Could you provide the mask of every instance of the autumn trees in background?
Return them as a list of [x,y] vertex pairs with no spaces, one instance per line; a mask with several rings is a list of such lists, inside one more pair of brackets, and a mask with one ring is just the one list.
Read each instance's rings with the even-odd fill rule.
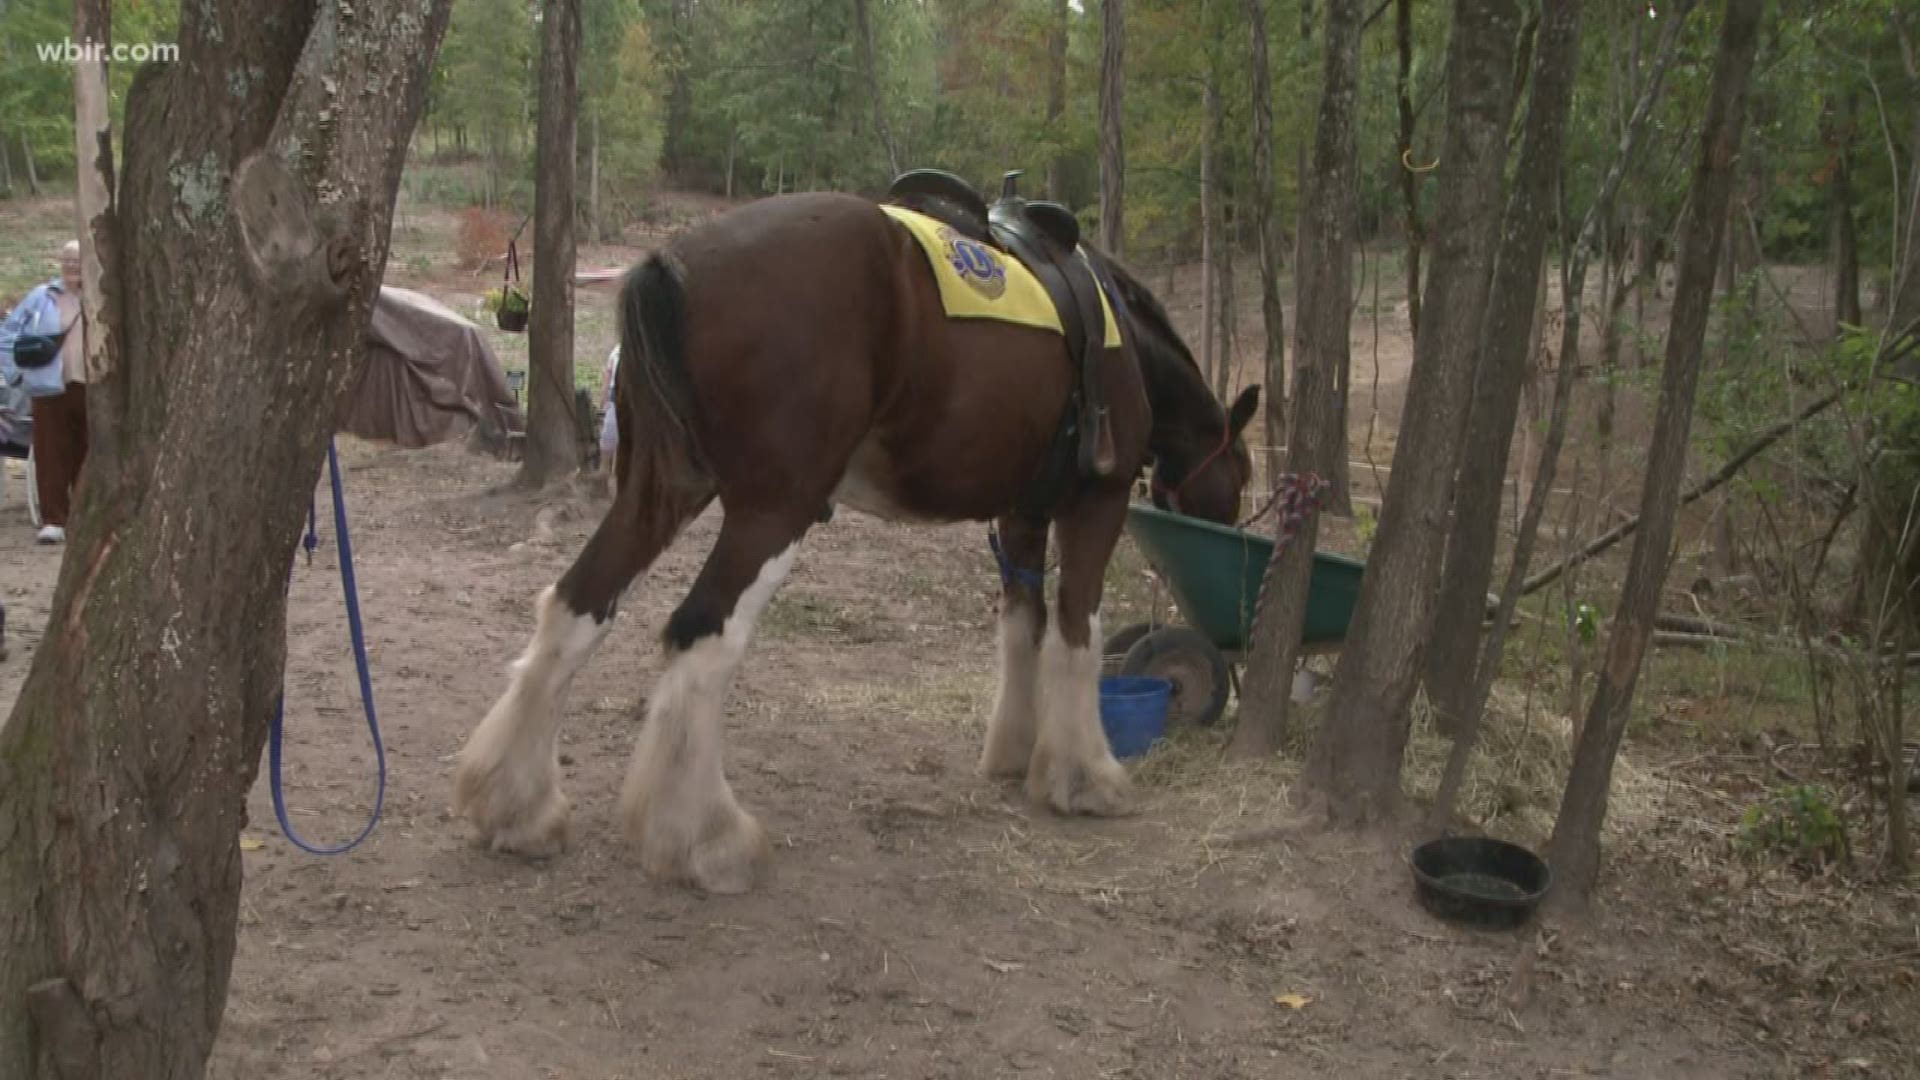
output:
[[[1502,661],[1502,634],[1485,637],[1490,592],[1518,605],[1556,474],[1581,477],[1608,526],[1635,517],[1634,589],[1657,591],[1673,555],[1667,489],[1684,464],[1729,461],[1732,450],[1824,394],[1841,404],[1786,437],[1779,473],[1717,493],[1713,510],[1726,561],[1798,586],[1776,620],[1837,649],[1890,646],[1914,548],[1900,525],[1920,416],[1885,388],[1904,326],[1920,316],[1919,18],[1897,0],[1478,0],[454,0],[402,182],[412,198],[534,214],[540,264],[570,268],[574,246],[662,216],[663,191],[741,197],[822,187],[877,194],[900,168],[943,166],[990,190],[1007,169],[1077,211],[1089,233],[1139,267],[1200,263],[1199,288],[1177,299],[1213,385],[1265,382],[1269,417],[1258,454],[1274,473],[1317,473],[1333,482],[1333,510],[1345,510],[1352,330],[1403,303],[1414,357],[1403,414],[1386,420],[1395,445],[1360,605],[1312,751],[1309,778],[1341,823],[1397,818],[1404,745],[1422,714],[1468,751]],[[71,80],[59,66],[0,62],[0,190],[22,193],[74,171]],[[1314,524],[1272,566],[1233,750],[1262,755],[1280,746]],[[1589,583],[1609,657],[1583,718],[1582,814],[1591,822],[1642,651],[1630,639],[1645,602]],[[71,0],[4,0],[0,50],[69,32]],[[1781,306],[1780,264],[1822,269],[1813,325]],[[122,33],[166,40],[180,13],[176,0],[125,5]],[[1820,527],[1760,551],[1749,524],[1787,503]],[[537,330],[537,367],[558,381],[572,351],[559,324]],[[536,275],[535,323],[566,305],[564,282]],[[528,458],[544,472],[567,472],[578,447],[560,441]],[[1748,17],[1759,21],[1742,89],[1730,83]],[[1898,759],[1898,711],[1877,708],[1883,754]],[[123,123],[130,71],[111,71],[113,123]],[[1571,590],[1529,614],[1563,623],[1577,599]],[[1714,138],[1738,150],[1703,173],[1700,149]],[[1820,601],[1835,575],[1849,575],[1846,605]],[[1656,439],[1616,437],[1636,409],[1644,426]],[[1671,327],[1649,315],[1683,299]],[[1734,117],[1737,145],[1709,127]],[[1845,683],[1885,697],[1866,673]]]

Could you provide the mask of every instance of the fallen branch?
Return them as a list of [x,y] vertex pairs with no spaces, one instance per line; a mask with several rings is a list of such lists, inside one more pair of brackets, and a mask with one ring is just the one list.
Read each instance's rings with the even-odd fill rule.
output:
[[1734,625],[1706,618],[1669,613],[1662,613],[1656,616],[1655,629],[1737,640],[1743,640],[1751,635],[1749,631]]
[[[1690,648],[1702,650],[1735,646],[1766,651],[1803,651],[1803,646],[1798,642],[1768,637],[1730,637],[1671,630],[1655,630],[1651,642],[1656,646]],[[1840,658],[1849,655],[1848,651],[1826,644],[1813,646],[1819,653]],[[1904,665],[1909,668],[1920,667],[1920,652],[1908,652],[1904,658]],[[1884,657],[1882,663],[1892,664],[1893,657]]]
[[[1731,479],[1750,461],[1802,423],[1836,403],[1841,395],[1836,391],[1815,401],[1790,418],[1776,423],[1710,475],[1682,494],[1678,506],[1688,505],[1721,486]],[[1577,552],[1526,581],[1521,594],[1528,595],[1552,583],[1572,567],[1584,562],[1630,536],[1638,529],[1641,518],[1637,516],[1587,543]]]

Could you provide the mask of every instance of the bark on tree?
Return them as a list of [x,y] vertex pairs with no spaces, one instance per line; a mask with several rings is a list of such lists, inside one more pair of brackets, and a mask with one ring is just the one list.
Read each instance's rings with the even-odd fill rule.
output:
[[1215,161],[1220,109],[1220,98],[1214,72],[1210,69],[1203,78],[1203,117],[1201,137],[1200,184],[1201,236],[1201,332],[1200,369],[1210,380],[1216,372],[1214,343],[1217,276],[1216,248],[1218,244],[1219,215]]
[[[1300,257],[1295,271],[1297,285],[1292,439],[1288,467],[1297,474],[1325,472],[1332,457],[1345,457],[1341,402],[1334,375],[1350,351],[1351,268],[1357,212],[1358,167],[1356,134],[1361,0],[1327,0],[1322,88],[1311,167],[1304,175]],[[1257,605],[1238,723],[1227,752],[1233,757],[1255,757],[1270,754],[1279,747],[1288,718],[1291,684],[1303,627],[1318,518],[1311,515],[1290,542],[1276,546]]]
[[1231,190],[1223,187],[1218,196],[1221,206],[1221,238],[1215,252],[1215,323],[1216,353],[1213,380],[1215,396],[1222,402],[1230,400],[1235,360],[1236,285],[1234,276],[1235,226],[1234,206]]
[[[1298,11],[1298,55],[1312,56],[1314,29],[1319,18],[1315,0],[1301,0]],[[1313,147],[1304,139],[1298,142],[1296,154],[1296,175],[1300,190],[1304,195]],[[1296,211],[1294,235],[1295,261],[1296,268],[1300,263],[1301,248],[1304,243],[1303,230],[1299,227],[1304,218]],[[1269,443],[1276,448],[1282,444],[1276,431]],[[1276,456],[1274,463],[1277,472],[1278,460]]]
[[683,183],[688,181],[692,155],[692,86],[691,27],[693,0],[672,0],[668,14],[670,38],[668,66],[669,80],[666,101],[666,120],[662,146],[662,168],[667,175]]
[[1555,868],[1554,899],[1561,906],[1584,904],[1598,879],[1600,830],[1604,820],[1611,774],[1671,557],[1673,531],[1717,263],[1738,163],[1748,80],[1757,44],[1762,0],[1728,0],[1678,259],[1678,275],[1658,408],[1644,486],[1642,518],[1594,695],[1578,741],[1570,777],[1546,856]]
[[1534,307],[1555,209],[1553,194],[1560,169],[1579,53],[1581,0],[1544,0],[1529,106],[1514,186],[1507,203],[1471,405],[1469,430],[1461,458],[1445,562],[1427,656],[1426,688],[1443,730],[1457,738],[1470,720],[1477,650],[1499,530],[1499,512],[1525,368],[1533,344]]
[[1396,75],[1396,88],[1400,158],[1398,165],[1403,197],[1406,262],[1406,285],[1410,335],[1417,342],[1420,324],[1421,253],[1424,236],[1419,210],[1420,165],[1413,157],[1416,116],[1412,102],[1411,74],[1413,54],[1411,0],[1396,0],[1396,44],[1398,63]]
[[1124,112],[1123,107],[1125,24],[1123,0],[1102,0],[1102,50],[1100,63],[1099,144],[1101,196],[1100,245],[1116,259],[1124,254]]
[[1851,152],[1854,135],[1853,124],[1854,102],[1850,93],[1841,98],[1837,106],[1832,101],[1828,103],[1827,139],[1832,159],[1833,176],[1830,193],[1831,213],[1831,237],[1834,262],[1834,306],[1836,329],[1844,325],[1859,326],[1863,323],[1860,301],[1858,245],[1854,219]]
[[589,235],[593,242],[600,243],[606,236],[602,226],[600,170],[601,138],[600,109],[596,104],[591,115],[589,167],[589,203],[588,207]]
[[898,176],[902,171],[899,151],[886,116],[870,19],[869,0],[854,0],[854,11],[858,41],[877,134],[888,157],[890,176]]
[[[1492,623],[1481,646],[1464,730],[1457,734],[1428,818],[1429,829],[1445,830],[1476,746],[1494,677],[1498,676],[1507,635],[1524,588],[1522,578],[1530,564],[1539,529],[1555,479],[1558,458],[1566,433],[1577,364],[1563,360],[1558,366],[1546,432],[1535,469],[1530,495],[1519,523],[1513,551]],[[1621,132],[1618,150],[1583,221],[1562,272],[1562,295],[1583,296],[1587,269],[1601,224],[1610,218],[1612,203],[1647,128],[1666,73],[1678,51],[1682,30],[1696,0],[1678,0],[1669,14],[1658,56]],[[1559,353],[1564,358],[1578,357],[1582,326],[1582,305],[1564,305]],[[1543,278],[1534,310],[1536,344],[1545,291]]]
[[1430,631],[1458,459],[1465,429],[1501,211],[1512,64],[1519,18],[1517,0],[1456,0],[1448,61],[1448,110],[1442,148],[1432,264],[1423,310],[1426,326],[1416,347],[1403,418],[1376,541],[1334,679],[1328,726],[1314,747],[1306,779],[1326,796],[1328,815],[1335,824],[1364,825],[1397,812],[1401,804],[1400,775],[1411,703]]
[[29,194],[37,199],[41,194],[41,187],[31,143],[24,131],[21,136],[21,144],[28,181]]
[[98,244],[105,349],[119,354],[89,407],[94,424],[120,437],[91,447],[43,641],[0,738],[0,1075],[12,1080],[108,1080],[201,1076],[221,1018],[233,954],[241,865],[237,839],[282,675],[287,571],[342,395],[359,377],[367,319],[384,270],[392,205],[451,0],[360,0],[353,10],[307,0],[276,5],[270,14],[239,0],[183,5],[177,41],[189,63],[148,66],[128,91],[118,220],[139,223]]
[[[1067,54],[1069,15],[1069,0],[1054,0],[1048,31],[1048,49],[1049,59],[1047,101],[1047,130],[1051,139],[1060,140],[1060,124],[1066,105]],[[1064,201],[1065,174],[1068,157],[1063,145],[1048,159],[1046,181],[1048,198],[1055,201]]]
[[577,120],[576,68],[581,30],[579,0],[543,0],[538,126],[536,131],[533,283],[529,324],[528,416],[524,454],[518,482],[533,489],[579,470],[583,460],[582,432],[575,408],[574,309],[575,238],[573,228],[575,197],[575,147]]
[[[1254,144],[1252,149],[1253,187],[1250,197],[1257,240],[1264,339],[1265,428],[1269,448],[1278,448],[1284,441],[1286,430],[1285,418],[1289,397],[1285,360],[1285,318],[1279,283],[1281,256],[1274,209],[1274,183],[1272,94],[1266,19],[1266,0],[1244,0],[1249,32],[1249,67]],[[1276,464],[1270,453],[1269,466]]]

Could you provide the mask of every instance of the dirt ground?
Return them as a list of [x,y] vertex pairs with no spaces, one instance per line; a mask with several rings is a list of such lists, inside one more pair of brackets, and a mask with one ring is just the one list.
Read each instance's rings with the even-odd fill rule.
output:
[[[385,818],[364,847],[335,859],[298,853],[277,830],[264,776],[252,795],[240,951],[213,1075],[224,1080],[433,1078],[1006,1077],[1800,1076],[1817,1061],[1861,1063],[1834,1075],[1900,1075],[1894,1029],[1912,996],[1836,1005],[1848,1049],[1776,1047],[1729,993],[1754,981],[1755,964],[1664,846],[1620,843],[1610,890],[1593,924],[1544,950],[1532,1006],[1510,1015],[1497,999],[1523,938],[1451,928],[1416,907],[1401,847],[1316,834],[1291,811],[1284,770],[1224,770],[1169,750],[1138,765],[1149,806],[1129,821],[1061,820],[970,774],[992,689],[992,565],[978,528],[902,529],[846,513],[811,536],[742,673],[729,709],[729,776],[776,839],[775,874],[766,889],[741,898],[708,898],[647,882],[610,819],[665,616],[689,583],[715,523],[704,517],[637,590],[617,632],[573,687],[562,746],[578,841],[565,855],[538,865],[477,851],[447,812],[452,754],[505,681],[504,666],[526,639],[531,595],[563,570],[596,516],[591,493],[541,502],[490,492],[512,468],[450,447],[412,453],[352,445],[345,455],[352,535],[390,771]],[[375,766],[356,698],[330,527],[312,565],[298,565],[291,602],[286,792],[297,829],[320,844],[352,836],[372,802]],[[60,550],[33,546],[16,485],[0,511],[0,555],[16,655],[0,668],[0,708],[10,704],[39,635]],[[1675,798],[1615,817],[1616,837],[1672,836],[1703,812],[1679,787]]]
[[[500,689],[531,628],[531,598],[566,567],[597,519],[602,497],[586,488],[538,499],[499,491],[514,467],[448,447],[412,452],[343,444],[352,538],[389,771],[384,818],[365,846],[333,859],[302,854],[277,829],[264,766],[250,802],[242,920],[232,990],[212,1072],[218,1080],[469,1080],[796,1077],[922,1078],[1619,1077],[1895,1077],[1920,1075],[1911,1033],[1920,1014],[1920,906],[1911,892],[1742,869],[1727,858],[1728,838],[1764,771],[1739,744],[1690,744],[1672,728],[1628,748],[1609,832],[1609,875],[1591,919],[1537,935],[1467,931],[1433,919],[1415,904],[1404,841],[1322,834],[1293,804],[1291,759],[1255,767],[1218,765],[1216,735],[1188,733],[1134,766],[1147,805],[1137,818],[1064,821],[972,773],[993,689],[995,575],[981,526],[898,528],[847,511],[811,534],[741,673],[728,705],[728,775],[776,842],[772,880],[743,898],[712,898],[646,881],[614,822],[614,804],[658,655],[655,637],[713,539],[718,511],[700,519],[628,598],[618,630],[577,680],[568,701],[561,761],[575,808],[573,849],[540,864],[481,852],[448,812],[453,755]],[[374,799],[375,761],[360,712],[330,524],[313,561],[298,560],[290,599],[286,792],[294,824],[310,841],[333,844],[358,831]],[[15,469],[0,507],[0,579],[14,656],[0,666],[0,715],[10,708],[41,634],[61,549],[34,546]],[[1647,709],[1668,719],[1728,710],[1727,687],[1665,679]],[[1137,555],[1123,547],[1106,626],[1138,616],[1145,595]],[[599,363],[605,299],[584,289],[582,364]],[[465,306],[487,284],[427,273],[412,279]],[[1532,955],[1531,998],[1514,1009],[1502,997],[1520,955]],[[1404,322],[1381,363],[1384,389],[1404,381]]]

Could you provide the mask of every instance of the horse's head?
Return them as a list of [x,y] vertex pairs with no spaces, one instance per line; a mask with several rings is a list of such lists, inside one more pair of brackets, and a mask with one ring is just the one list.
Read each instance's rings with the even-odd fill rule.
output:
[[1242,433],[1258,410],[1259,385],[1246,388],[1228,409],[1224,410],[1160,301],[1116,260],[1088,244],[1082,244],[1125,326],[1145,384],[1153,416],[1148,448],[1153,458],[1152,501],[1160,508],[1227,525],[1237,523],[1243,491],[1252,477],[1252,464]]
[[1239,518],[1243,492],[1252,475],[1252,462],[1243,437],[1244,429],[1257,412],[1260,387],[1256,385],[1246,388],[1223,415],[1216,404],[1203,417],[1181,418],[1188,422],[1158,425],[1165,434],[1157,451],[1152,483],[1152,501],[1160,508],[1232,526]]

